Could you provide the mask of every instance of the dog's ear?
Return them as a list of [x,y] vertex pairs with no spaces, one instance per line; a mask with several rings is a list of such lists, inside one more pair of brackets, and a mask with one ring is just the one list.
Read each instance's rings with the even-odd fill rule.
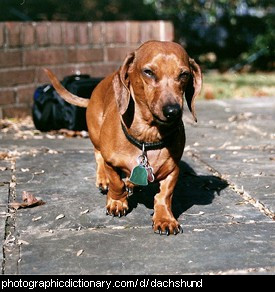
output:
[[125,59],[117,74],[115,74],[113,81],[113,86],[116,100],[120,114],[123,115],[127,110],[129,104],[130,98],[130,83],[128,73],[129,65],[133,62],[135,55],[134,51],[133,53],[128,54]]
[[191,71],[191,75],[186,88],[185,92],[185,96],[187,103],[188,107],[192,114],[195,121],[197,122],[197,120],[195,110],[195,105],[194,100],[195,102],[195,97],[200,93],[202,85],[202,75],[201,70],[199,66],[194,60],[194,59],[189,58],[189,62]]

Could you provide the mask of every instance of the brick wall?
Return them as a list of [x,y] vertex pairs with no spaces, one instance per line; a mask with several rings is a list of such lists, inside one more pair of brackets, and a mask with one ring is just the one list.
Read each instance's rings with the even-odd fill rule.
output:
[[49,82],[41,68],[47,67],[52,69],[60,79],[67,75],[74,74],[78,71],[97,77],[105,76],[119,67],[126,54],[136,48],[142,43],[150,39],[167,40],[173,40],[173,27],[170,22],[158,21],[139,22],[135,21],[126,21],[122,22],[33,22],[10,22],[0,23],[0,118],[24,116],[31,113],[31,109],[34,91],[37,86]]

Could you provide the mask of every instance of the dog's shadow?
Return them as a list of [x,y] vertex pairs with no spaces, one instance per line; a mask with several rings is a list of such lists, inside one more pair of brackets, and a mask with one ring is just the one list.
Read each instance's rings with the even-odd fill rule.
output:
[[[220,191],[224,189],[228,186],[228,183],[224,180],[218,177],[210,175],[197,175],[193,169],[189,165],[183,161],[180,161],[180,173],[176,187],[174,191],[172,205],[172,211],[176,219],[184,212],[190,208],[194,205],[206,205],[211,204],[215,196],[216,195],[220,195]],[[153,209],[154,203],[154,198],[155,194],[159,192],[159,183],[155,183],[149,185],[145,187],[135,188],[133,194],[129,198],[129,212],[136,208],[138,204],[144,204],[148,209]]]

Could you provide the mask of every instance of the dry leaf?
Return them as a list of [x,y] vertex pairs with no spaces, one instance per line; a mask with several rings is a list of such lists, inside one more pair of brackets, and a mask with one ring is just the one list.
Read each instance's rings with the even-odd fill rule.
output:
[[45,203],[45,202],[41,200],[39,200],[32,194],[26,191],[23,191],[22,198],[23,202],[17,202],[15,201],[9,204],[9,206],[15,209],[24,208],[33,207],[46,204]]
[[2,160],[9,156],[7,152],[0,152],[0,160]]
[[58,154],[58,151],[50,149],[49,149],[47,153],[52,154]]
[[83,211],[79,214],[81,215],[85,214],[89,212],[89,209],[87,209]]
[[78,251],[76,255],[79,256],[85,251],[82,249]]
[[184,214],[186,215],[191,216],[199,216],[205,214],[205,212],[201,211],[198,213],[193,214],[189,213]]
[[35,175],[39,175],[44,173],[46,171],[42,170],[40,171],[34,172],[33,174]]
[[29,242],[25,241],[21,239],[19,239],[18,242],[19,245],[23,245],[21,244],[25,245],[29,245]]
[[14,209],[16,209],[16,210],[20,208],[25,208],[21,206],[23,205],[21,204],[25,204],[23,203],[15,202],[15,201],[11,203],[10,202],[9,206]]
[[66,216],[64,214],[60,214],[54,219],[57,220],[64,218]]

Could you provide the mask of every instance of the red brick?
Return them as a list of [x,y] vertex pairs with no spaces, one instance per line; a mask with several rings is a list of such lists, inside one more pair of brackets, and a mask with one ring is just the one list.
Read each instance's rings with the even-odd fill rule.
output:
[[106,43],[126,43],[126,22],[121,22],[117,21],[115,22],[107,22],[106,25]]
[[61,23],[57,22],[50,22],[48,29],[48,33],[49,43],[52,45],[58,45],[62,44],[62,34]]
[[140,22],[136,21],[130,21],[128,24],[127,35],[128,33],[127,40],[131,43],[140,43],[141,37],[141,32],[140,27],[141,29]]
[[162,33],[161,30],[161,25],[162,25],[160,21],[149,21],[145,22],[141,22],[140,24],[141,28],[141,42],[143,42],[154,39],[154,40],[158,40],[165,39],[165,29]]
[[141,42],[145,42],[149,40],[153,39],[153,33],[152,22],[142,22],[141,24],[140,22],[141,30]]
[[149,24],[151,24],[151,39],[158,40],[162,40],[162,38],[164,38],[163,40],[165,39],[164,34],[164,32],[162,36],[161,31],[161,22],[157,21],[153,21]]
[[103,49],[99,48],[96,48],[92,49],[72,49],[68,51],[67,62],[69,63],[86,62],[90,62],[103,61]]
[[4,23],[0,23],[0,47],[3,47],[4,45],[5,40],[4,35],[4,31],[5,27]]
[[96,44],[101,44],[105,43],[104,33],[105,27],[105,23],[101,22],[93,22],[91,28],[89,28],[89,31],[91,43]]
[[38,46],[43,46],[48,45],[49,41],[48,40],[48,27],[46,22],[41,22],[43,23],[37,23],[35,28],[36,32],[36,41]]
[[86,23],[78,23],[77,26],[77,34],[78,44],[84,45],[89,43],[88,32],[88,24]]
[[18,103],[26,103],[31,104],[33,100],[33,95],[36,87],[34,86],[30,86],[32,87],[28,87],[18,88],[17,91],[17,99]]
[[165,21],[165,40],[168,41],[173,41],[174,39],[174,27],[172,23],[167,21],[166,23]]
[[9,67],[20,66],[22,63],[22,52],[20,51],[0,51],[0,60],[1,68]]
[[20,22],[6,22],[7,36],[7,42],[9,47],[16,47],[20,46],[20,30],[22,23]]
[[[72,75],[76,73],[76,67],[73,65],[65,65],[67,66],[57,67],[52,67],[50,68],[55,75],[56,75],[59,80],[62,80],[65,76]],[[45,72],[44,73],[43,68],[38,68],[36,72],[36,79],[39,84],[46,84],[50,83],[49,79]]]
[[33,69],[17,69],[19,70],[14,70],[4,71],[0,72],[0,87],[11,86],[13,86],[21,84],[29,84],[34,82],[35,70]]
[[74,45],[76,42],[76,25],[75,23],[71,23],[66,22],[62,23],[63,41],[64,44],[67,45]]
[[3,114],[3,118],[23,118],[29,115],[31,115],[31,107],[25,106],[15,106],[17,107],[13,107],[3,108],[2,110]]
[[104,64],[91,64],[91,65],[87,71],[87,73],[94,77],[104,77],[110,74],[118,69],[121,64],[110,64],[106,63]]
[[21,28],[21,32],[22,36],[21,42],[23,46],[33,45],[35,42],[35,29],[32,23],[23,23]]
[[123,61],[128,53],[129,53],[135,50],[136,48],[137,47],[132,47],[126,46],[128,47],[115,47],[107,48],[107,60],[110,61]]
[[25,51],[23,52],[23,56],[24,64],[27,65],[42,65],[59,64],[63,64],[65,61],[65,54],[63,49],[44,49],[42,50],[33,50]]
[[16,102],[15,95],[13,90],[1,90],[0,93],[0,105],[14,104]]

